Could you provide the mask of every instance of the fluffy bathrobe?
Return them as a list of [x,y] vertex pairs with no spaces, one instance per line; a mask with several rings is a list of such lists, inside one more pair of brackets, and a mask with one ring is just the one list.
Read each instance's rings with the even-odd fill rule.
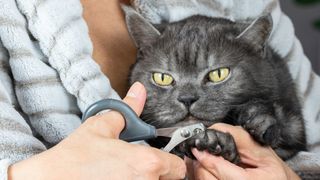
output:
[[[82,8],[79,0],[70,0],[66,1],[56,0],[0,0],[0,153],[0,179],[7,179],[7,168],[10,164],[27,158],[42,151],[63,139],[81,124],[80,115],[91,103],[106,98],[120,98],[112,89],[108,80],[101,72],[98,66],[92,59],[92,47],[85,22],[82,17]],[[175,21],[194,14],[198,14],[227,17],[233,20],[251,20],[263,13],[272,11],[275,24],[273,35],[270,41],[271,46],[279,52],[287,61],[293,77],[297,82],[303,105],[308,135],[309,152],[303,152],[289,162],[295,169],[303,173],[304,177],[314,177],[319,170],[320,160],[316,155],[320,149],[316,149],[320,139],[319,124],[320,94],[320,86],[319,77],[312,72],[309,61],[304,55],[299,41],[295,38],[291,21],[280,11],[278,2],[269,0],[259,1],[251,0],[137,0],[132,2],[136,9],[153,23],[158,23],[162,21]]]
[[111,87],[108,78],[104,76],[99,67],[92,59],[92,45],[88,33],[87,27],[82,17],[82,7],[79,0],[0,0],[0,179],[6,179],[8,165],[36,154],[57,143],[81,125],[80,115],[90,104],[105,98],[120,98]]

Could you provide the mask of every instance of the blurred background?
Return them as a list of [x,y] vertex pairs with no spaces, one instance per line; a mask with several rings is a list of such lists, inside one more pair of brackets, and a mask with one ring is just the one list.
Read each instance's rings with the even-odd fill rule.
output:
[[280,2],[283,11],[290,17],[294,24],[297,37],[299,38],[303,46],[305,53],[308,57],[312,63],[314,70],[320,75],[320,0],[281,0]]

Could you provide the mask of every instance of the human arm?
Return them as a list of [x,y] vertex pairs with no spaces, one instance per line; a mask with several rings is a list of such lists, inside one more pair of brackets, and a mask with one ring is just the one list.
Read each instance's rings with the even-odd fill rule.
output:
[[9,57],[7,52],[0,41],[0,180],[7,180],[7,169],[9,165],[15,162],[29,157],[33,155],[41,152],[47,149],[38,139],[34,137],[30,127],[25,120],[17,110],[19,107],[15,96],[10,73],[9,64]]
[[[53,179],[125,179],[130,178],[159,179],[182,179],[185,175],[185,166],[183,161],[176,156],[166,153],[154,148],[134,144],[130,144],[117,139],[124,126],[124,121],[122,117],[119,113],[111,111],[107,113],[90,118],[84,124],[68,137],[56,146],[27,160],[12,165],[9,169],[9,179]],[[137,82],[129,91],[124,100],[131,107],[139,114],[141,113],[146,96],[145,88]]]
[[238,149],[239,154],[241,159],[241,165],[239,166],[233,164],[223,159],[223,158],[211,155],[205,151],[201,152],[195,149],[191,150],[198,161],[193,163],[193,171],[195,178],[212,179],[288,179],[292,180],[296,179],[300,179],[276,154],[270,147],[264,147],[256,143],[251,137],[248,133],[239,126],[233,126],[225,124],[214,124],[211,128],[224,132],[228,132],[233,136]]

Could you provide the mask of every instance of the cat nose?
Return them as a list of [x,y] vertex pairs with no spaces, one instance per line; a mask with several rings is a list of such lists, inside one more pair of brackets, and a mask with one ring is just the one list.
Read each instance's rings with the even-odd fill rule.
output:
[[198,96],[190,95],[183,95],[178,97],[178,101],[182,103],[187,107],[189,107],[200,98]]

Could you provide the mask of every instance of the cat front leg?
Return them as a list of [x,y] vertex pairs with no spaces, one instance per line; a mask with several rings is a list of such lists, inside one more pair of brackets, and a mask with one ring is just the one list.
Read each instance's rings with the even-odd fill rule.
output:
[[241,108],[238,112],[238,117],[236,120],[236,124],[240,125],[249,132],[249,134],[253,136],[255,140],[259,142],[264,145],[269,145],[272,147],[277,147],[280,142],[281,138],[281,124],[277,118],[274,114],[273,106],[266,104],[258,103],[254,102],[256,103],[247,104]]
[[182,143],[179,147],[179,151],[186,155],[187,156],[194,159],[194,157],[191,151],[192,148],[196,148],[201,151],[205,150],[209,152],[210,154],[222,156],[225,159],[233,163],[237,164],[240,162],[240,158],[237,149],[235,142],[231,134],[222,132],[212,129],[207,129],[206,131],[202,132]]
[[269,104],[260,103],[256,102],[251,102],[253,103],[243,105],[241,108],[237,109],[238,116],[235,116],[235,124],[240,125],[246,129],[254,138],[255,140],[259,142],[263,145],[268,145],[272,147],[278,155],[284,160],[288,159],[295,155],[298,152],[302,150],[306,150],[306,139],[305,134],[304,123],[303,118],[298,110],[296,110],[300,108],[296,107],[284,108],[285,107],[276,102]]

